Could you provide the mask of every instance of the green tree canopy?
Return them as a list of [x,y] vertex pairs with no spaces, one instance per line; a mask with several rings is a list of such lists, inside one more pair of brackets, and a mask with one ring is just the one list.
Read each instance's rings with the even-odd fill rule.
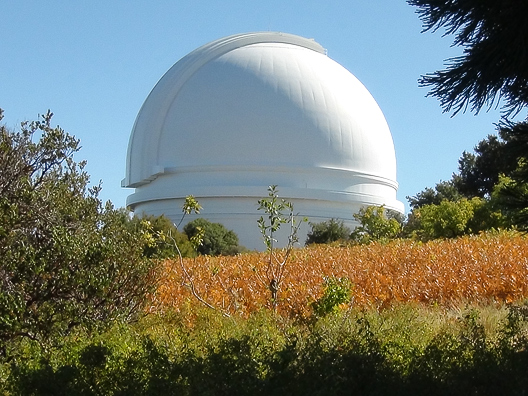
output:
[[228,229],[220,223],[213,223],[203,218],[199,218],[192,221],[185,225],[183,230],[186,235],[190,239],[197,234],[199,229],[203,231],[203,237],[201,245],[197,247],[198,253],[205,255],[209,255],[213,256],[220,255],[233,255],[240,252],[244,249],[239,246],[239,242],[238,237],[234,231]]
[[[185,233],[179,231],[169,218],[163,215],[159,216],[148,215],[150,216],[134,216],[128,223],[132,231],[136,232],[143,229],[147,226],[150,232],[153,236],[152,240],[144,242],[143,254],[147,257],[159,259],[168,258],[172,258],[178,255],[175,245],[177,245],[182,257],[192,257],[196,256],[196,252]],[[159,237],[163,235],[172,238],[171,242],[167,242],[165,237]]]
[[[502,177],[511,177],[517,172],[519,165],[518,153],[509,153],[508,142],[513,142],[513,136],[503,128],[500,129],[500,137],[493,135],[489,135],[475,146],[473,153],[464,151],[459,160],[459,172],[454,174],[450,180],[437,183],[434,189],[428,187],[414,196],[408,198],[412,210],[426,205],[439,204],[444,200],[455,202],[463,198],[471,199],[475,197],[491,199],[496,186]],[[515,143],[511,147],[521,146],[521,144]]]
[[517,167],[514,171],[502,178],[502,182],[498,184],[495,195],[499,204],[508,215],[514,225],[523,230],[528,232],[528,122],[513,123],[505,122],[501,126],[500,133],[501,137],[506,141],[505,150],[505,156],[512,158],[516,161]]
[[453,177],[454,184],[459,192],[464,196],[468,198],[477,197],[490,197],[501,175],[505,175],[509,176],[518,166],[517,158],[506,151],[506,141],[501,139],[495,135],[488,135],[486,139],[481,140],[474,148],[474,154],[464,151],[459,161],[459,173]]
[[307,234],[306,245],[315,243],[318,244],[326,244],[341,240],[346,240],[350,239],[351,229],[345,226],[343,220],[335,219],[330,219],[330,220],[317,223],[309,223],[311,227],[311,231]]
[[461,199],[463,196],[457,188],[453,180],[441,181],[437,183],[434,189],[429,187],[426,188],[422,191],[411,197],[407,197],[408,200],[412,209],[415,209],[427,205],[435,204],[438,205],[444,200],[455,201]]
[[501,128],[501,136],[506,143],[503,147],[497,147],[498,141],[488,140],[487,146],[477,146],[481,163],[474,157],[466,153],[460,162],[462,180],[456,180],[458,189],[466,196],[490,197],[499,181],[504,175],[509,179],[509,183],[501,183],[501,191],[494,195],[503,197],[498,201],[509,214],[509,218],[521,228],[528,229],[528,217],[521,213],[528,213],[528,197],[525,193],[528,180],[528,170],[524,170],[528,147],[521,136],[528,134],[527,123],[514,124],[507,120],[528,105],[528,54],[526,50],[528,39],[528,26],[525,21],[528,10],[528,2],[519,0],[408,0],[409,4],[417,7],[426,32],[444,29],[446,35],[454,35],[454,45],[463,47],[463,55],[450,59],[445,69],[423,76],[420,83],[431,88],[429,95],[437,97],[445,111],[464,111],[469,108],[477,114],[483,107],[501,106],[504,114]]
[[373,241],[379,241],[384,242],[396,238],[402,230],[402,225],[399,213],[386,210],[384,206],[369,206],[365,208],[361,208],[359,212],[354,214],[354,218],[361,224],[351,233],[350,239],[360,243],[369,243]]
[[463,198],[457,201],[451,201],[445,200],[438,204],[432,204],[423,206],[414,210],[411,214],[405,228],[405,233],[411,236],[424,241],[441,238],[453,238],[468,234],[476,233],[488,229],[501,227],[503,224],[503,218],[500,212],[495,211],[490,202],[482,198],[476,197],[470,199]]
[[84,170],[84,162],[76,163],[72,157],[79,149],[79,141],[60,128],[51,126],[52,113],[48,112],[37,121],[22,123],[20,131],[13,132],[0,125],[0,256],[2,260],[0,264],[0,353],[6,353],[8,343],[22,336],[41,342],[59,337],[79,325],[94,328],[119,319],[129,320],[140,314],[148,292],[155,286],[155,263],[145,258],[142,253],[145,230],[132,231],[126,225],[128,214],[116,209],[109,203],[103,204],[98,197],[100,186],[89,187],[89,176]]

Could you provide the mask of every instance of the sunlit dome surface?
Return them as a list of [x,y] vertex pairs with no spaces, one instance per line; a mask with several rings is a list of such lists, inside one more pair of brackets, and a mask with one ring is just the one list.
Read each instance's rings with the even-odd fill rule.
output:
[[256,220],[261,214],[257,210],[257,200],[266,196],[268,185],[278,185],[280,196],[293,201],[296,211],[316,223],[333,217],[343,219],[349,226],[354,227],[353,214],[366,205],[384,205],[388,208],[403,212],[403,204],[396,200],[396,159],[391,134],[381,110],[365,87],[347,70],[327,56],[325,50],[315,41],[288,34],[265,32],[231,36],[204,45],[178,61],[161,79],[148,96],[137,117],[129,143],[126,173],[122,186],[136,188],[126,202],[136,213],[165,214],[176,222],[181,216],[181,205],[185,196],[193,194],[205,208],[199,216],[221,223],[237,232],[242,244],[250,248],[261,248]]

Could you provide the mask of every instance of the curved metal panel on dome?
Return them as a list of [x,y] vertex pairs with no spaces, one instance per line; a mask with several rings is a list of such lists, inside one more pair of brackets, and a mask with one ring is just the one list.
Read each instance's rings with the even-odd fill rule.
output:
[[126,176],[122,183],[124,187],[134,187],[150,181],[159,173],[160,167],[152,163],[155,156],[155,148],[158,134],[161,130],[170,107],[181,88],[196,71],[208,62],[232,50],[253,44],[274,43],[286,43],[317,52],[322,54],[326,53],[325,49],[313,40],[290,34],[273,32],[253,32],[255,33],[238,34],[219,39],[204,45],[188,54],[169,69],[152,90],[143,105],[136,119],[128,146]]
[[[282,194],[313,219],[333,217],[343,218],[350,225],[354,222],[353,213],[364,205],[382,205],[403,212],[403,204],[396,200],[396,160],[391,133],[381,110],[369,92],[350,72],[327,56],[324,48],[314,41],[289,34],[265,32],[230,36],[204,45],[178,61],[160,80],[146,99],[136,119],[128,147],[126,176],[121,185],[136,188],[126,203],[135,210],[153,214],[170,213],[186,195],[192,194],[209,205],[203,212],[206,217],[239,227],[243,219],[256,217],[255,208],[249,203],[265,195],[268,184],[277,184]],[[239,235],[245,231],[234,229]]]

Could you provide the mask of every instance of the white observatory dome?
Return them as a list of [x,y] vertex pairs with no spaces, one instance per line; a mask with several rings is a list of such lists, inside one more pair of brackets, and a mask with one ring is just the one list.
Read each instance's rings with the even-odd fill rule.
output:
[[[249,248],[264,248],[256,221],[263,214],[257,210],[257,200],[267,196],[268,185],[277,185],[280,197],[293,201],[295,212],[315,223],[337,217],[352,229],[356,224],[352,216],[363,206],[378,204],[403,213],[403,204],[396,199],[396,158],[391,133],[379,107],[365,87],[347,70],[327,56],[325,50],[315,41],[288,34],[264,32],[229,36],[202,46],[181,59],[171,67],[152,90],[138,114],[130,139],[123,187],[135,188],[135,192],[128,197],[126,204],[139,214],[165,215],[177,223],[181,217],[181,206],[186,195],[194,195],[204,208],[199,216],[224,225],[238,234],[241,244]],[[302,243],[309,228],[307,224],[300,236]]]

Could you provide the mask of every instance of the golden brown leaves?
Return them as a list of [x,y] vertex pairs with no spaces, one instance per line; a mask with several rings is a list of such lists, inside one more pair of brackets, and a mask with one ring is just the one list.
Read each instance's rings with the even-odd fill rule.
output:
[[[278,307],[280,313],[291,316],[308,316],[311,312],[310,303],[321,297],[323,290],[323,280],[324,276],[348,277],[354,286],[352,303],[356,306],[374,306],[383,307],[395,302],[416,302],[449,306],[463,302],[473,303],[494,301],[509,302],[528,297],[528,239],[520,235],[504,234],[495,235],[485,234],[480,236],[465,237],[452,240],[439,240],[423,243],[405,240],[397,240],[385,245],[374,243],[364,246],[334,247],[323,245],[305,248],[294,251],[288,264]],[[245,315],[265,307],[270,307],[269,292],[255,275],[255,269],[263,270],[267,259],[265,253],[254,253],[228,257],[212,257],[202,256],[195,259],[186,259],[185,263],[199,292],[210,303],[222,310]],[[182,275],[176,262],[167,259],[159,288],[154,298],[154,305],[160,309],[167,307],[179,308],[184,305],[199,304],[182,284]]]

